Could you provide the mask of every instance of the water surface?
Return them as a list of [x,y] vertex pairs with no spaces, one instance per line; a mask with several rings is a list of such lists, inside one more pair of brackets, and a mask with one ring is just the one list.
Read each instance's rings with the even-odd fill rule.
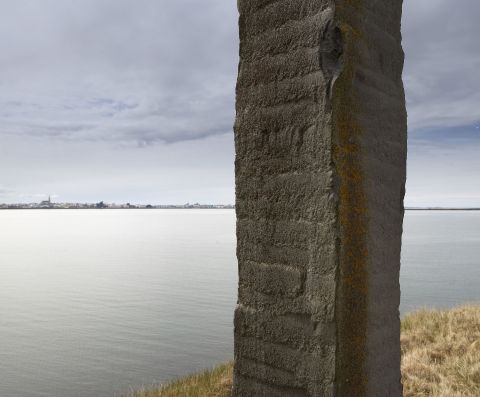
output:
[[[34,210],[30,211],[0,211],[0,397],[101,397],[114,396],[140,386],[155,384],[232,358],[232,316],[236,298],[235,217],[233,210]],[[401,280],[403,313],[422,306],[447,307],[480,299],[480,212],[427,212],[406,212]]]
[[429,307],[446,308],[470,302],[480,303],[480,211],[407,211],[405,216],[402,252],[401,283],[401,312],[404,313],[422,307]]

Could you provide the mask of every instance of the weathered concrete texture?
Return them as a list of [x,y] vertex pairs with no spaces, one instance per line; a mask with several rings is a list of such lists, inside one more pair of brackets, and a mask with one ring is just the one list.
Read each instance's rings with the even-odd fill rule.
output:
[[401,74],[403,65],[400,30],[402,0],[239,0],[241,45],[237,95],[237,116],[235,128],[238,260],[239,264],[239,298],[235,316],[235,361],[234,397],[276,396],[323,397],[401,396],[399,333],[399,270],[406,160],[406,112]]

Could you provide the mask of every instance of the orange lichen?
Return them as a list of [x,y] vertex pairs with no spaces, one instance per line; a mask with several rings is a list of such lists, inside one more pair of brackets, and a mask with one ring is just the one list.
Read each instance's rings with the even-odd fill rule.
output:
[[[363,2],[358,0],[346,0],[342,7],[337,8],[336,15],[343,36],[344,50],[343,56],[344,68],[335,84],[333,94],[333,158],[337,181],[339,200],[338,206],[340,239],[339,244],[339,258],[337,301],[337,337],[338,357],[336,366],[337,388],[337,396],[365,396],[368,382],[366,365],[367,325],[367,304],[368,288],[367,265],[368,256],[367,243],[367,200],[364,188],[365,177],[362,164],[360,139],[363,131],[355,119],[361,103],[354,95],[353,84],[355,73],[355,64],[358,58],[355,42],[362,39],[361,29],[348,19],[352,16],[347,7],[354,7],[357,13],[361,11]],[[356,14],[355,21],[360,16]]]

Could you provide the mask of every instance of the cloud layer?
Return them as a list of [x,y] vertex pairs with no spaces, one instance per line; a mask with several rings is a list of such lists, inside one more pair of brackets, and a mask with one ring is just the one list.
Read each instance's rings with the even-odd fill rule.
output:
[[[156,202],[217,201],[232,202],[234,197],[232,128],[234,117],[234,90],[238,59],[237,11],[235,0],[0,0],[0,192],[0,202],[34,200],[47,194],[58,195],[60,200]],[[478,175],[480,164],[474,150],[480,147],[480,27],[477,20],[480,13],[480,2],[476,0],[404,0],[403,34],[406,57],[404,77],[408,104],[410,148],[407,204],[480,202]]]
[[410,132],[414,134],[418,129],[431,129],[471,125],[480,121],[480,42],[480,26],[477,19],[480,14],[480,2],[476,0],[464,0],[457,2],[446,0],[405,0],[404,5],[403,32],[406,57],[404,77],[408,107]]
[[233,97],[237,55],[236,11],[230,2],[222,0],[208,0],[202,3],[195,0],[84,0],[45,0],[39,1],[20,0],[13,2],[4,2],[0,19],[0,133],[17,135],[24,134],[73,140],[132,142],[142,145],[159,141],[173,142],[232,132],[234,106]]
[[[237,14],[235,2],[222,0],[135,0],[41,0],[3,1],[0,19],[0,134],[28,135],[60,138],[68,140],[111,141],[118,143],[135,143],[141,146],[156,142],[175,142],[231,132],[234,113],[234,88],[237,60]],[[477,17],[480,13],[480,1],[464,0],[459,4],[446,0],[405,0],[403,29],[406,55],[405,80],[411,131],[469,125],[479,122],[480,94],[480,44]]]

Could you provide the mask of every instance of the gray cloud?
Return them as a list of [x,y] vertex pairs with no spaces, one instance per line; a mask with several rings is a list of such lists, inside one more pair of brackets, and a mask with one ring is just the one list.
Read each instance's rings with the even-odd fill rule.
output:
[[[234,114],[234,89],[237,61],[237,11],[234,2],[222,0],[135,0],[41,0],[3,0],[0,20],[0,134],[22,134],[61,138],[66,140],[109,141],[120,143],[134,142],[141,146],[156,142],[175,142],[231,132]],[[405,0],[403,29],[406,55],[405,81],[411,130],[453,127],[479,122],[480,94],[480,45],[477,18],[480,13],[480,1],[464,0],[454,4],[447,0]]]
[[110,141],[123,143],[134,142],[141,145],[161,141],[169,143],[232,132],[234,104],[233,96],[237,58],[236,8],[224,0],[209,0],[205,2],[194,0],[81,0],[47,0],[37,1],[1,1],[0,29],[0,133],[14,135],[27,135],[62,138],[67,140]]
[[234,187],[233,168],[233,134],[224,134],[197,140],[191,140],[165,145],[148,145],[140,150],[133,145],[117,146],[112,148],[111,142],[68,141],[47,139],[30,136],[5,136],[0,147],[0,172],[1,188],[12,192],[7,196],[1,197],[0,202],[39,201],[50,195],[62,201],[97,202],[101,200],[113,202],[164,203],[206,202],[232,203]]
[[0,197],[11,196],[13,194],[15,194],[15,191],[10,189],[0,187]]
[[[213,201],[232,202],[234,197],[232,127],[234,116],[234,90],[238,58],[237,13],[235,0],[0,0],[0,195],[3,201],[15,201],[55,194],[63,200],[157,202]],[[403,32],[406,60],[404,73],[409,115],[410,138],[408,204],[479,202],[478,173],[480,164],[477,160],[480,95],[480,26],[477,22],[480,6],[479,0],[404,0]]]
[[406,59],[404,75],[409,113],[409,124],[411,130],[453,127],[474,124],[480,120],[480,47],[478,17],[480,13],[480,2],[476,0],[463,0],[455,2],[447,0],[405,0],[404,5],[403,30]]

